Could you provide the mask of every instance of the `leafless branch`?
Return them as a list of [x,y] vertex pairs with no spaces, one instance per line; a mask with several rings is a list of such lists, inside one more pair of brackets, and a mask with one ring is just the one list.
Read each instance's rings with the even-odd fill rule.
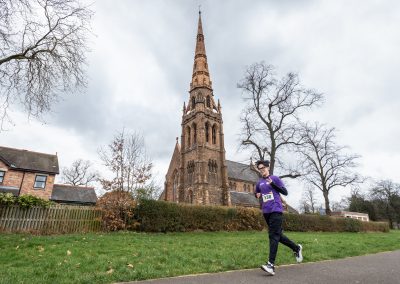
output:
[[335,128],[328,128],[324,125],[317,123],[312,125],[303,124],[301,135],[304,142],[298,149],[303,158],[301,165],[302,168],[307,169],[307,173],[303,175],[303,179],[309,184],[317,188],[322,191],[324,197],[326,213],[330,215],[329,194],[332,189],[339,186],[343,187],[356,185],[364,181],[360,176],[352,171],[357,166],[356,161],[361,156],[354,154],[347,154],[343,152],[347,147],[339,146],[335,143]]
[[[251,65],[245,72],[244,79],[238,84],[238,88],[242,89],[243,93],[243,97],[247,104],[242,113],[241,121],[243,126],[241,140],[241,147],[254,150],[253,155],[259,159],[270,158],[270,172],[273,173],[277,164],[284,164],[279,157],[281,153],[302,144],[302,137],[298,135],[299,131],[298,126],[299,114],[304,109],[309,109],[323,101],[323,95],[311,89],[306,89],[302,87],[299,81],[298,75],[293,73],[288,74],[280,80],[276,79],[273,66],[261,62]],[[295,177],[298,175],[285,174],[284,176],[291,177]]]
[[1,130],[6,119],[10,119],[8,110],[12,105],[18,108],[22,106],[28,115],[39,117],[44,113],[50,110],[53,103],[59,99],[60,95],[82,89],[87,84],[84,68],[86,64],[86,53],[88,49],[88,36],[90,32],[89,22],[93,13],[87,6],[83,6],[79,0],[38,0],[34,1],[22,0],[0,0],[0,106]]

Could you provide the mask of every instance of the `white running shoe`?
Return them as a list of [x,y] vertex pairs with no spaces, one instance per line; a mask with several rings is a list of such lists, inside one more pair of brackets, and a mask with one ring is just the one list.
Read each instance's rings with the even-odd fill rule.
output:
[[273,264],[272,265],[269,261],[266,264],[262,265],[261,264],[261,269],[271,275],[275,275],[275,268]]
[[302,245],[299,244],[298,247],[299,245],[299,250],[296,252],[294,252],[295,258],[296,256],[296,260],[299,264],[300,263],[303,261],[302,249]]

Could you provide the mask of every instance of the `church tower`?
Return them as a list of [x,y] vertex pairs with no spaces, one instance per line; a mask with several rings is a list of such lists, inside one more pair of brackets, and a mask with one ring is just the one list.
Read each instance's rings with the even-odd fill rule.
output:
[[225,158],[223,126],[221,107],[220,103],[215,102],[208,66],[201,17],[201,12],[199,12],[198,26],[192,78],[190,85],[188,102],[183,104],[182,127],[181,140],[179,178],[179,202],[198,204],[210,204],[229,205],[227,168]]
[[164,190],[158,199],[172,202],[211,205],[243,206],[259,208],[259,202],[253,195],[254,187],[259,178],[257,173],[248,165],[226,160],[225,156],[223,122],[220,102],[215,100],[207,60],[201,16],[201,12],[199,12],[197,33],[192,76],[187,100],[183,103],[181,129],[181,139],[177,138],[169,167],[165,177]]

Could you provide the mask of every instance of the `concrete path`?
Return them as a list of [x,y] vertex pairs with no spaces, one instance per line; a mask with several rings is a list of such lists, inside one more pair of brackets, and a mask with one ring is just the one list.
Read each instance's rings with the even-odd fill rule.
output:
[[400,250],[390,252],[386,252],[337,260],[283,266],[277,267],[275,276],[269,276],[260,269],[255,269],[241,270],[218,273],[194,275],[177,277],[125,283],[169,284],[182,283],[200,284],[207,283],[223,284],[224,283],[270,283],[279,284],[283,283],[290,284],[316,283],[321,284],[345,283],[374,284],[387,284],[400,283]]

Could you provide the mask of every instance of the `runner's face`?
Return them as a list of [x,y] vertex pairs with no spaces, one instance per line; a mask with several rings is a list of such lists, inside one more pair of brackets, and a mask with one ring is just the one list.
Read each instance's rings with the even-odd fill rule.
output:
[[269,167],[263,166],[265,165],[261,164],[258,167],[259,172],[260,172],[263,177],[267,177],[269,174]]

